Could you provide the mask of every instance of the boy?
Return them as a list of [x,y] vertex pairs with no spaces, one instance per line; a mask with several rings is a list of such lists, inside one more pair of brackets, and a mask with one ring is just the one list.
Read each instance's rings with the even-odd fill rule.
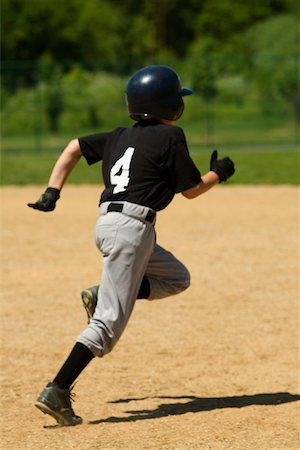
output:
[[220,182],[225,181],[235,172],[234,164],[228,157],[218,160],[216,150],[212,154],[209,172],[202,176],[190,157],[182,128],[172,125],[182,115],[184,107],[182,97],[192,94],[192,90],[181,87],[180,79],[175,71],[165,66],[149,66],[139,70],[129,79],[126,89],[126,97],[129,115],[136,122],[134,126],[127,128],[119,128],[107,133],[100,133],[72,140],[67,146],[57,161],[50,176],[48,187],[37,202],[28,204],[32,208],[42,211],[53,211],[66,179],[82,155],[91,164],[101,161],[105,187],[100,199],[100,214],[95,227],[95,241],[103,256],[103,272],[100,286],[83,292],[82,297],[86,304],[89,321],[88,326],[78,337],[73,349],[53,381],[44,388],[35,405],[43,412],[52,416],[59,424],[67,426],[81,424],[83,420],[73,412],[71,402],[71,386],[79,375],[95,356],[101,357],[110,352],[119,339],[126,326],[137,298],[158,299],[179,293],[190,285],[189,271],[172,254],[156,244],[155,224],[156,212],[166,208],[177,192],[188,199],[192,199],[207,191]]

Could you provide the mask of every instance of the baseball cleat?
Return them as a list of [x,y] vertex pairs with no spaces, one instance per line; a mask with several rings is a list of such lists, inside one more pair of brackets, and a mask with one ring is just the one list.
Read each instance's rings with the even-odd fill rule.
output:
[[72,395],[72,388],[68,389],[60,389],[56,383],[49,383],[44,389],[36,401],[35,406],[44,413],[49,415],[53,417],[61,426],[74,426],[82,423],[82,417],[75,415],[71,405]]
[[82,302],[87,314],[88,322],[89,323],[94,314],[97,302],[98,288],[98,286],[93,286],[95,287],[88,288],[82,291],[81,294]]

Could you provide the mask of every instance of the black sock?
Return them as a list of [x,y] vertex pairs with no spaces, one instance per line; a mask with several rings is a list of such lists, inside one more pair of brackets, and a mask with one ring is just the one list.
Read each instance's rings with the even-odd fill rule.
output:
[[70,387],[79,375],[94,357],[93,353],[83,344],[77,342],[73,348],[69,356],[52,382],[56,382],[61,389],[71,388]]
[[148,278],[144,276],[142,280],[140,288],[138,294],[137,298],[140,299],[145,299],[149,298],[150,292],[150,284]]

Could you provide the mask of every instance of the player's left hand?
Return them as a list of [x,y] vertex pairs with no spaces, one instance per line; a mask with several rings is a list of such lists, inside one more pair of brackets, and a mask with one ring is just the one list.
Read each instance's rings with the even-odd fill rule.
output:
[[60,198],[60,190],[55,188],[48,187],[38,200],[34,203],[28,203],[27,206],[31,208],[46,212],[53,211],[55,208],[57,200]]
[[219,179],[219,183],[226,181],[235,173],[235,168],[234,163],[229,157],[225,157],[222,159],[218,160],[218,151],[214,150],[211,156],[210,163],[210,171],[213,171],[218,175]]

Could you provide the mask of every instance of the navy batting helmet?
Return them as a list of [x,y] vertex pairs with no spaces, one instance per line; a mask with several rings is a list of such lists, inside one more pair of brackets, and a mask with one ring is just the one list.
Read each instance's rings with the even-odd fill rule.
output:
[[180,79],[177,73],[172,69],[166,66],[160,65],[151,65],[138,70],[128,81],[126,89],[126,98],[129,114],[133,120],[137,120],[153,118],[164,119],[175,121],[182,115],[184,109],[183,96],[190,95],[193,91],[190,89],[181,87]]

